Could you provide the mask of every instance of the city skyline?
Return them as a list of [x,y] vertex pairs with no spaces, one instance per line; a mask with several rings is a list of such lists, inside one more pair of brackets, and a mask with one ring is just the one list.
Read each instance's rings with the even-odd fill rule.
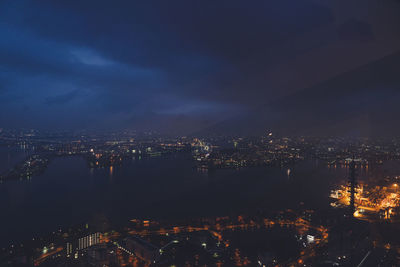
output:
[[319,0],[220,0],[216,1],[160,0],[139,1],[1,0],[0,9],[0,267],[307,267],[400,267],[400,0],[365,0],[343,1]]

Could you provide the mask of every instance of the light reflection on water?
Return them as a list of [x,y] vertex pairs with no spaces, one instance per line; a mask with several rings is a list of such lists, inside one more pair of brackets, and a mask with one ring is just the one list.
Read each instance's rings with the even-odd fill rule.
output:
[[[289,208],[296,208],[301,201],[308,207],[316,209],[329,207],[328,195],[333,184],[346,178],[348,169],[344,168],[329,168],[320,162],[304,162],[290,168],[290,180],[286,168],[273,168],[259,167],[237,170],[217,170],[209,172],[197,172],[190,155],[175,156],[126,162],[123,166],[99,169],[90,169],[82,157],[67,157],[54,159],[44,174],[29,181],[9,181],[0,185],[0,207],[2,215],[0,234],[7,243],[12,240],[21,240],[87,221],[99,215],[108,217],[111,222],[124,222],[131,218],[180,219],[195,217],[232,215],[255,212],[259,210],[279,210]],[[369,176],[366,171],[362,176]],[[378,170],[381,174],[386,171]]]
[[11,147],[4,145],[0,145],[0,173],[2,173],[10,169],[17,163],[25,158],[32,153],[32,148],[29,148],[25,146],[17,147]]

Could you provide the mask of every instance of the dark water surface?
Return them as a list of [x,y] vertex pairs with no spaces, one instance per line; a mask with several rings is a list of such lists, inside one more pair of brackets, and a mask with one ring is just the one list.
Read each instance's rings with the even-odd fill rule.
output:
[[10,147],[6,145],[0,145],[0,173],[2,173],[12,168],[20,161],[27,157],[31,152],[31,150],[23,147]]
[[331,184],[346,177],[347,169],[329,168],[317,162],[304,162],[292,167],[290,177],[287,173],[287,168],[260,167],[237,170],[217,170],[207,173],[198,172],[194,167],[194,163],[188,154],[161,158],[128,161],[120,167],[97,169],[89,169],[84,159],[80,157],[66,157],[54,159],[42,175],[26,181],[7,181],[0,185],[0,208],[1,212],[0,227],[0,245],[5,245],[49,233],[56,230],[85,222],[99,215],[107,217],[112,223],[123,222],[133,218],[164,219],[181,219],[205,216],[235,215],[260,210],[278,210],[297,207],[300,202],[304,202],[304,206],[316,209],[328,208],[328,197]]

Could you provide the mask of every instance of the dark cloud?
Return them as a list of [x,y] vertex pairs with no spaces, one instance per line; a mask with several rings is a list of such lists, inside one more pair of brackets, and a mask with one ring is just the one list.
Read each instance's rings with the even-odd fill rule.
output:
[[76,90],[60,95],[48,97],[46,97],[44,103],[48,105],[60,105],[65,104],[73,100],[78,97],[79,93],[79,91],[77,90]]
[[347,21],[338,27],[338,33],[340,38],[345,40],[362,41],[370,41],[374,39],[374,35],[372,30],[372,26],[369,24],[358,20],[352,19],[348,21]]
[[[6,125],[19,125],[18,120],[32,114],[31,126],[54,127],[54,121],[61,128],[101,126],[105,124],[115,127],[142,127],[141,121],[153,121],[148,127],[177,124],[177,129],[200,128],[192,125],[208,125],[249,109],[338,74],[380,57],[389,52],[388,46],[397,44],[391,36],[391,30],[384,31],[386,40],[375,32],[384,25],[363,15],[362,9],[350,4],[347,9],[310,0],[254,1],[248,2],[235,0],[211,1],[128,1],[112,3],[108,1],[25,1],[1,1],[0,6],[0,101],[5,104],[0,107],[1,112],[7,111],[13,113],[11,117],[0,116],[0,123]],[[26,115],[21,106],[29,107],[30,114]],[[363,45],[374,44],[374,48]],[[367,0],[368,4],[377,1]]]
[[400,67],[400,52],[389,55],[389,56],[333,78],[311,87],[304,89],[271,102],[264,106],[243,114],[238,118],[228,120],[223,123],[212,126],[207,133],[212,132],[228,133],[236,128],[243,134],[260,134],[270,131],[286,135],[321,135],[326,136],[343,135],[374,136],[372,137],[392,136],[400,134],[400,128],[397,122],[400,112],[400,108],[398,104],[400,100],[400,78],[397,71]]

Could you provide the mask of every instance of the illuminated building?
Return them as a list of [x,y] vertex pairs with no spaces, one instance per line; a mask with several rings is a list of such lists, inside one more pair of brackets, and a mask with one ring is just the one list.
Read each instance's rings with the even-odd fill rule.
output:
[[67,256],[68,256],[72,255],[73,251],[73,247],[71,243],[68,242],[66,245],[66,252]]
[[100,243],[100,233],[95,233],[78,239],[78,250],[82,250],[92,246]]

